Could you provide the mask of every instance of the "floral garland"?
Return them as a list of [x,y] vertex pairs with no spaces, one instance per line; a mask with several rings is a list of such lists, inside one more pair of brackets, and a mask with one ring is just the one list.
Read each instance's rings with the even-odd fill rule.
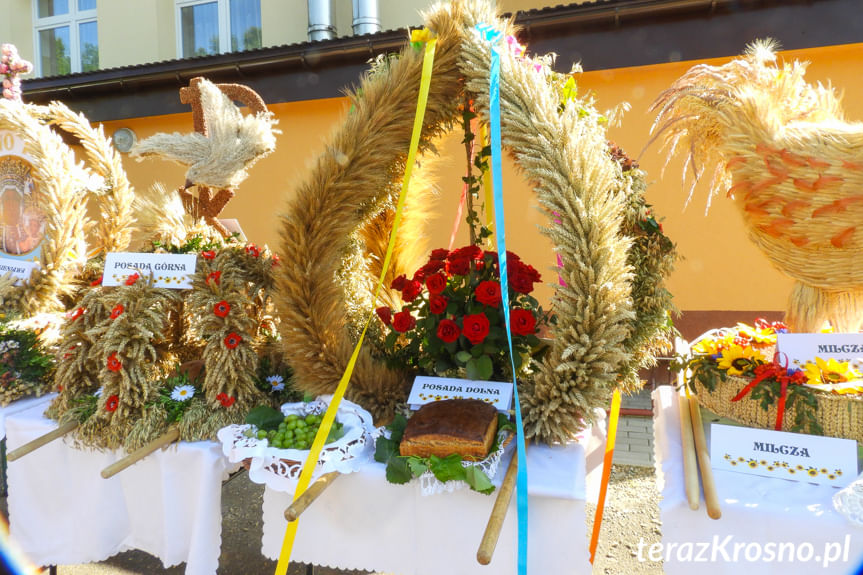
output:
[[40,339],[36,331],[18,328],[11,322],[0,319],[0,406],[5,406],[19,398],[33,395],[38,397],[50,390],[54,369],[54,358]]
[[5,43],[0,46],[0,76],[2,76],[2,97],[14,101],[21,101],[21,82],[17,75],[31,73],[33,69],[32,63],[21,58],[18,53],[16,46],[12,44]]

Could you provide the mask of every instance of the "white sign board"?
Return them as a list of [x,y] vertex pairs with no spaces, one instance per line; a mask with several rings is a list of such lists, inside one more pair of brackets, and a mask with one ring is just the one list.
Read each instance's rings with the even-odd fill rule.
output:
[[115,286],[124,285],[128,278],[136,273],[145,280],[152,274],[154,287],[177,289],[190,289],[192,285],[192,278],[195,272],[197,255],[193,254],[167,254],[112,252],[107,254],[104,268],[102,286]]
[[851,361],[858,369],[863,368],[863,333],[779,333],[777,337],[777,350],[780,354],[779,359],[780,363],[784,365],[787,359],[787,366],[802,368],[805,363],[814,363],[816,357],[827,360],[832,358],[841,361]]
[[715,469],[726,470],[762,476],[843,487],[851,483],[857,477],[857,441],[745,427],[723,425],[714,423],[711,427],[710,450],[711,466]]
[[25,281],[30,279],[33,269],[39,267],[38,262],[22,260],[0,257],[0,278],[10,273],[14,277],[19,279],[16,285],[20,285]]
[[501,412],[509,411],[512,398],[513,386],[511,382],[476,381],[454,378],[447,378],[424,376],[416,376],[407,402],[413,410],[425,404],[446,399],[478,399],[494,405]]

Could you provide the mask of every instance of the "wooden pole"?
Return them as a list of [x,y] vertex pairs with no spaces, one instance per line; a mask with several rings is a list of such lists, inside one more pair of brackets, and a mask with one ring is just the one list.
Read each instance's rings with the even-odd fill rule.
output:
[[285,510],[284,515],[287,521],[290,522],[297,520],[300,516],[323,492],[328,487],[342,474],[337,471],[332,471],[322,475]]
[[593,564],[596,549],[598,542],[605,502],[606,495],[611,471],[621,399],[621,394],[619,389],[615,389],[613,393],[611,407],[609,417],[608,432],[603,463],[603,469],[598,500],[594,520],[589,550],[589,559],[591,564]]
[[77,420],[70,420],[51,431],[15,449],[7,454],[7,461],[11,462],[59,438],[77,428],[79,424]]
[[680,423],[682,450],[685,488],[688,502],[691,509],[698,510],[700,502],[700,495],[696,449],[695,450],[693,427],[690,408],[691,399],[683,395],[678,396],[679,403]]
[[721,513],[717,491],[712,473],[706,439],[703,427],[701,413],[697,401],[690,400],[689,404],[691,415],[693,433],[697,456],[708,515],[713,519],[720,519]]
[[167,432],[120,460],[110,465],[101,471],[101,477],[107,479],[146,457],[160,448],[168,445],[179,439],[180,434],[179,427],[174,424]]
[[499,538],[502,527],[517,480],[518,458],[514,451],[503,481],[498,491],[496,499],[477,553],[477,561],[483,565],[488,565],[491,560]]

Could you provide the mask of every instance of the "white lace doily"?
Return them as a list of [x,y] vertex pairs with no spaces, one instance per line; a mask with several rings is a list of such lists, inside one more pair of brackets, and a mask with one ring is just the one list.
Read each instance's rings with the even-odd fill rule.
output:
[[[223,453],[232,463],[250,459],[249,478],[257,483],[266,485],[274,490],[294,493],[302,467],[309,454],[309,450],[281,449],[270,447],[267,439],[248,438],[243,433],[252,426],[248,424],[226,426],[218,431],[217,436],[222,445]],[[325,473],[336,471],[343,473],[353,473],[371,460],[375,449],[375,430],[372,417],[366,410],[347,400],[341,400],[335,419],[343,425],[344,435],[337,440],[324,446],[313,475],[313,480]],[[324,413],[333,396],[319,396],[312,402],[293,403],[282,405],[281,410],[284,415],[296,414],[301,416]]]
[[860,526],[863,526],[863,474],[856,479],[856,480],[846,487],[837,492],[833,497],[833,504],[835,509],[850,521]]

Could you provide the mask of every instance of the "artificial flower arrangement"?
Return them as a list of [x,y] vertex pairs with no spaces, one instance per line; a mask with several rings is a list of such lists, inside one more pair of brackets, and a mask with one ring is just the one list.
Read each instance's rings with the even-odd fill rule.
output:
[[[389,331],[384,342],[389,362],[395,366],[408,367],[426,375],[463,376],[472,380],[506,380],[512,378],[506,329],[502,305],[497,253],[484,250],[475,244],[453,250],[435,249],[426,263],[409,278],[402,274],[392,282],[391,288],[400,292],[404,303],[400,311],[395,312],[388,307],[378,307],[376,313]],[[507,252],[510,301],[510,323],[516,376],[529,369],[530,359],[542,346],[537,334],[540,328],[552,320],[530,294],[542,277],[532,266],[521,261],[515,253]]]
[[784,412],[794,409],[790,431],[824,435],[824,415],[819,412],[819,398],[828,395],[851,397],[863,393],[863,374],[850,362],[817,357],[800,365],[789,365],[775,350],[777,334],[788,332],[788,327],[783,323],[757,319],[752,326],[740,322],[735,328],[715,330],[707,333],[692,344],[690,354],[678,356],[672,366],[675,371],[685,370],[687,385],[698,394],[700,386],[712,394],[722,386],[731,385],[736,377],[746,383],[729,400],[734,403],[748,398],[756,402],[765,411],[775,406],[776,412],[775,429],[781,430]]
[[53,354],[39,337],[38,331],[18,327],[16,323],[0,320],[0,406],[5,406],[17,399],[28,396],[39,396],[50,391],[53,382],[54,362]]

